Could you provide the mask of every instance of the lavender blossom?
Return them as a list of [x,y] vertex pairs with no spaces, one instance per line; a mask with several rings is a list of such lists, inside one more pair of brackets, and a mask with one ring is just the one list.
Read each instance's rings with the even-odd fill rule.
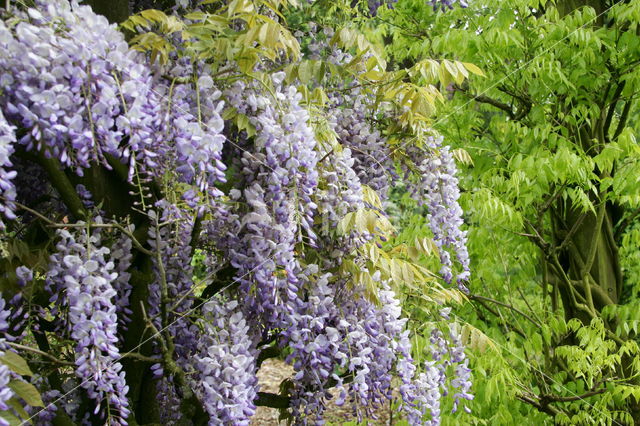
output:
[[[12,166],[10,157],[14,150],[13,145],[16,141],[14,132],[15,128],[7,123],[4,116],[0,110],[0,198],[0,214],[4,216],[8,219],[15,219],[14,211],[15,207],[13,203],[16,196],[16,189],[11,180],[16,176],[16,172],[8,169]],[[4,228],[4,224],[0,215],[0,230]]]
[[[28,151],[38,151],[49,157],[55,157],[63,167],[72,167],[79,176],[94,162],[111,169],[110,158],[116,158],[129,166],[128,179],[138,186],[150,176],[162,176],[173,170],[177,171],[181,180],[215,196],[221,194],[212,184],[224,180],[225,165],[221,161],[223,119],[219,116],[224,103],[216,101],[216,93],[209,84],[211,79],[201,78],[198,90],[186,84],[178,84],[171,102],[165,102],[171,93],[171,82],[154,80],[144,55],[129,49],[123,35],[103,17],[94,13],[91,8],[60,0],[55,0],[41,5],[40,9],[28,9],[20,23],[12,30],[0,22],[0,103],[8,121],[28,131],[18,142]],[[9,127],[1,125],[4,120],[0,120],[0,178],[0,187],[8,201],[5,215],[11,215],[11,201],[14,197],[9,182],[15,173],[4,170],[11,152]],[[195,113],[198,95],[203,99],[199,110]],[[56,21],[61,28],[46,24]]]
[[[111,257],[114,263],[114,270],[118,275],[112,283],[113,288],[116,292],[114,303],[116,307],[118,315],[118,330],[122,331],[127,329],[127,325],[131,320],[132,311],[130,307],[130,297],[132,289],[130,281],[131,275],[128,271],[131,265],[132,257],[132,240],[126,235],[120,235],[111,247]],[[134,230],[134,226],[130,225],[127,229],[131,234]]]
[[417,189],[419,201],[425,203],[428,209],[428,222],[434,236],[434,240],[439,250],[442,267],[440,272],[447,283],[453,282],[453,263],[450,252],[454,252],[456,257],[463,270],[455,275],[455,280],[459,288],[463,291],[468,291],[464,283],[470,278],[469,257],[467,247],[467,233],[461,229],[463,224],[462,210],[458,202],[460,195],[455,162],[448,146],[443,146],[441,137],[428,137],[427,142],[428,156],[419,164],[419,169],[422,174],[421,180]]
[[[249,116],[250,123],[256,128],[253,152],[243,152],[242,164],[246,185],[243,195],[249,210],[241,219],[238,243],[230,252],[231,264],[237,268],[242,292],[247,295],[247,311],[258,315],[265,329],[282,327],[288,323],[288,317],[295,309],[299,286],[298,278],[299,266],[294,254],[296,243],[305,242],[313,246],[317,238],[313,229],[313,216],[317,206],[311,198],[318,183],[316,142],[309,124],[309,113],[300,106],[301,95],[292,87],[287,87],[282,84],[284,73],[277,73],[272,77],[276,98],[272,99],[254,88],[248,88],[242,84],[236,84],[225,93],[230,104]],[[309,240],[303,240],[304,232]]]
[[[469,400],[473,400],[473,395],[469,392],[471,387],[471,371],[468,365],[468,360],[464,352],[464,348],[462,344],[461,337],[455,326],[451,323],[450,328],[451,347],[450,345],[450,356],[451,362],[454,366],[454,377],[451,381],[451,388],[455,390],[453,397],[454,399],[452,413],[456,412],[459,404],[462,399]],[[465,406],[465,411],[470,412],[469,408]]]
[[[10,369],[4,364],[0,364],[0,410],[4,411],[9,410],[9,406],[7,405],[7,401],[13,397],[13,392],[8,385],[12,378]],[[4,419],[0,417],[0,425],[9,425],[9,423]],[[0,351],[0,355],[4,355],[4,353]]]
[[[113,272],[114,264],[108,259],[109,249],[105,247],[100,247],[101,235],[97,230],[90,235],[85,229],[75,235],[66,230],[58,230],[60,241],[56,246],[58,250],[51,258],[50,269],[47,275],[49,287],[63,293],[68,309],[68,319],[70,337],[76,341],[76,374],[81,381],[81,385],[96,403],[95,414],[99,413],[108,424],[117,425],[125,425],[129,410],[126,395],[128,391],[122,366],[119,361],[120,355],[117,346],[117,315],[113,300],[116,294],[112,284],[118,274]],[[99,224],[102,218],[98,217],[94,220]],[[108,413],[109,418],[103,417]]]
[[256,358],[257,352],[247,323],[236,301],[215,298],[205,304],[202,309],[203,319],[200,323],[205,330],[198,343],[200,353],[195,358],[196,381],[195,385],[196,392],[210,416],[209,422],[211,426],[222,424],[247,425],[256,408],[254,402],[257,396]]
[[353,169],[356,173],[361,183],[367,185],[377,192],[382,200],[387,200],[388,193],[394,174],[394,167],[388,143],[385,137],[367,121],[367,117],[371,115],[367,97],[360,89],[355,88],[344,94],[333,93],[330,98],[332,106],[329,112],[336,133],[341,144],[350,149],[354,162]]

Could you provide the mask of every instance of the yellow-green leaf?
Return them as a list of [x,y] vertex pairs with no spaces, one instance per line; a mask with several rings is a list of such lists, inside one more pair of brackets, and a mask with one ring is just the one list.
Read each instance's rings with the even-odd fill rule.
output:
[[9,387],[13,390],[15,394],[21,398],[28,404],[33,407],[44,407],[44,404],[38,391],[32,384],[25,382],[21,380],[14,380],[9,383]]
[[33,374],[28,365],[26,361],[16,353],[9,351],[5,351],[4,355],[0,356],[0,362],[6,365],[10,370],[19,375],[24,376],[32,376]]
[[28,419],[31,417],[26,411],[24,408],[22,403],[16,398],[12,398],[6,402],[22,419]]
[[474,74],[485,77],[485,75],[480,68],[475,65],[475,64],[464,62],[461,63],[465,66],[465,68]]
[[24,425],[23,421],[22,421],[6,410],[5,412],[0,412],[0,417],[7,421],[8,422],[10,426],[20,426]]

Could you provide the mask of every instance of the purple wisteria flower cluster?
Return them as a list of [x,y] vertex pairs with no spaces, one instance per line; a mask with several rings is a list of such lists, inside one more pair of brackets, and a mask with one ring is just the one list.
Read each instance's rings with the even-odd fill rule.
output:
[[247,312],[260,317],[265,330],[288,326],[288,316],[294,312],[299,289],[298,274],[300,267],[295,255],[295,246],[299,243],[315,246],[317,237],[313,229],[313,217],[317,207],[312,198],[318,183],[316,141],[309,123],[309,113],[300,105],[301,95],[294,87],[283,85],[284,73],[276,73],[272,78],[274,97],[240,83],[233,85],[226,94],[230,104],[240,112],[246,114],[257,132],[252,152],[244,151],[242,159],[242,172],[247,185],[242,196],[249,210],[241,219],[238,242],[229,255],[232,265],[237,268],[242,291],[247,294]]
[[367,185],[377,192],[382,200],[386,200],[393,179],[394,167],[389,146],[385,137],[369,123],[367,117],[371,117],[371,110],[366,98],[358,89],[354,89],[345,94],[333,93],[330,98],[333,106],[330,110],[330,115],[334,123],[334,128],[341,144],[350,149],[354,160],[353,169],[357,174],[361,183]]
[[210,417],[209,422],[211,426],[222,424],[247,425],[256,408],[254,404],[257,394],[256,358],[257,352],[252,332],[237,301],[216,297],[204,304],[202,308],[202,318],[199,323],[204,331],[198,342],[199,352],[195,357],[194,367],[198,380],[194,387]]
[[[400,388],[403,410],[411,425],[440,424],[440,401],[448,387],[457,390],[454,403],[456,407],[460,399],[470,399],[467,362],[458,336],[452,331],[450,343],[441,338],[442,347],[435,342],[433,360],[425,363],[423,371],[418,370],[412,357],[407,319],[402,317],[401,303],[386,282],[380,282],[379,305],[367,299],[364,288],[347,289],[330,274],[325,274],[314,280],[309,278],[310,288],[306,300],[300,304],[293,318],[293,327],[285,332],[291,352],[286,360],[293,365],[295,372],[291,405],[294,416],[302,424],[322,424],[322,415],[331,396],[327,389],[334,386],[339,395],[337,404],[349,403],[358,419],[372,416],[375,409],[392,397],[393,378],[396,374],[402,381]],[[447,384],[447,367],[455,365],[456,377]],[[317,267],[312,267],[306,271],[310,278],[317,272]],[[379,280],[379,273],[374,273],[373,280]]]
[[15,218],[13,202],[16,196],[16,189],[12,181],[17,173],[9,169],[12,165],[10,158],[14,149],[13,144],[16,140],[14,132],[14,127],[8,124],[2,112],[0,110],[0,203],[0,229],[4,229],[4,224],[2,221],[2,215],[11,220]]
[[[220,115],[225,103],[220,100],[221,92],[214,87],[214,82],[207,69],[203,64],[196,64],[197,73],[194,73],[194,67],[187,58],[181,58],[173,68],[169,70],[173,83],[157,88],[166,99],[171,99],[170,107],[167,111],[167,118],[174,124],[167,138],[175,143],[173,168],[183,182],[193,184],[198,191],[215,196],[222,194],[214,185],[218,182],[224,182],[226,166],[222,161],[221,153],[226,138],[223,133],[224,121]],[[185,78],[189,82],[181,83]]]
[[[431,360],[425,361],[422,370],[414,377],[417,368],[412,364],[406,364],[407,359],[411,361],[409,353],[404,359],[402,368],[398,369],[403,383],[400,388],[400,392],[403,398],[403,408],[410,424],[425,424],[431,426],[438,426],[441,421],[441,412],[440,408],[442,397],[447,395],[449,391],[454,390],[452,412],[455,413],[461,400],[472,400],[473,396],[469,391],[471,386],[470,371],[456,323],[450,323],[447,337],[439,328],[432,328],[430,339]],[[453,377],[449,378],[449,372],[452,368]],[[470,412],[469,408],[465,406],[465,411]]]
[[[430,136],[426,140],[427,155],[418,166],[422,176],[416,190],[419,201],[427,206],[428,212],[427,218],[439,253],[442,266],[440,272],[446,282],[451,283],[454,279],[459,288],[464,291],[468,291],[465,285],[470,276],[469,257],[467,247],[467,232],[462,230],[463,220],[462,215],[463,213],[458,201],[460,192],[456,175],[457,168],[449,146],[443,145],[443,138]],[[451,253],[452,251],[463,269],[454,276],[453,263]]]
[[[114,300],[116,293],[111,283],[117,278],[113,262],[109,259],[110,249],[101,245],[101,235],[98,230],[91,232],[81,227],[76,234],[65,230],[58,230],[59,240],[56,253],[51,256],[47,280],[56,297],[64,296],[68,310],[68,324],[70,337],[77,342],[76,351],[76,374],[89,397],[94,400],[95,406],[94,414],[99,414],[107,425],[127,425],[126,419],[129,413],[129,403],[126,396],[128,389],[123,371],[118,347],[117,328],[118,320]],[[102,219],[98,217],[93,221],[98,224],[102,223]]]
[[347,235],[336,235],[336,228],[342,219],[348,214],[365,208],[362,184],[353,168],[354,161],[350,148],[344,148],[337,152],[329,151],[336,148],[328,148],[320,151],[322,159],[331,154],[331,161],[320,164],[318,168],[319,172],[319,179],[322,183],[315,195],[318,208],[322,213],[322,221],[320,229],[318,230],[319,244],[328,255],[320,266],[324,268],[330,268],[339,265],[345,253],[351,253],[355,247],[359,247],[371,239],[371,235],[367,233],[358,233],[354,231]]
[[[9,405],[6,403],[14,396],[13,392],[9,386],[9,383],[11,379],[11,372],[5,364],[0,364],[0,410],[4,411],[9,410]],[[0,426],[8,426],[11,424],[5,419],[0,416]],[[4,354],[1,351],[0,354]]]
[[[58,0],[44,4],[38,9],[29,9],[19,24],[10,30],[4,23],[0,24],[1,43],[0,68],[3,72],[0,101],[8,121],[28,131],[17,142],[27,150],[39,152],[46,157],[55,157],[64,166],[73,167],[80,176],[92,161],[107,164],[105,155],[132,157],[131,149],[136,143],[136,139],[145,140],[148,147],[153,145],[153,130],[147,129],[147,136],[135,123],[146,107],[134,103],[148,103],[147,96],[151,88],[150,73],[137,58],[137,54],[129,50],[123,36],[102,17],[93,13],[90,7],[74,5]],[[122,144],[125,134],[130,137],[128,148]],[[51,21],[63,25],[64,29],[54,26]],[[149,116],[145,119],[150,122],[157,120]]]
[[[223,119],[220,115],[223,104],[212,89],[213,79],[202,74],[196,84],[186,83],[177,84],[154,78],[142,55],[129,49],[123,35],[103,17],[95,14],[90,7],[58,0],[42,4],[39,9],[28,9],[23,21],[11,29],[0,22],[0,69],[3,75],[0,81],[0,103],[8,122],[28,131],[16,142],[26,150],[56,158],[63,167],[73,167],[80,177],[91,164],[99,163],[111,169],[110,157],[128,164],[128,179],[138,185],[149,176],[160,177],[173,169],[184,183],[192,184],[201,191],[219,195],[213,184],[224,180],[225,165],[221,161]],[[0,157],[3,173],[0,187],[9,201],[12,197],[8,182],[13,172],[5,169],[11,150],[11,127],[3,126],[0,119]],[[50,25],[51,21],[64,25],[64,31]],[[196,97],[203,100],[196,109]]]
[[[468,359],[464,351],[461,337],[454,324],[451,324],[449,328],[450,344],[450,361],[454,368],[454,374],[450,384],[451,387],[455,392],[453,396],[454,400],[452,412],[455,413],[461,400],[472,400],[474,396],[470,393],[471,383],[471,371],[468,365]],[[469,408],[465,406],[465,411],[470,412]]]
[[[130,301],[132,286],[130,282],[131,278],[130,269],[133,255],[132,252],[132,240],[128,235],[120,234],[112,245],[111,250],[111,257],[114,263],[114,271],[118,276],[112,281],[112,286],[116,292],[114,303],[118,314],[118,329],[120,334],[127,329],[127,325],[131,320],[132,311],[130,307]],[[132,233],[136,227],[130,225],[127,229],[128,232]]]

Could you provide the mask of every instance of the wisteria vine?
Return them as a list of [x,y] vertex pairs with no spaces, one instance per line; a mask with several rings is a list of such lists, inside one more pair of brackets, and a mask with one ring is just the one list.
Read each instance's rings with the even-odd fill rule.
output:
[[[288,408],[295,424],[320,424],[332,393],[360,420],[375,415],[375,409],[394,398],[395,377],[400,378],[401,407],[410,424],[439,424],[441,399],[447,388],[453,390],[454,411],[462,400],[471,400],[469,363],[454,327],[447,335],[433,328],[430,359],[421,366],[414,359],[410,328],[393,278],[364,255],[387,242],[380,220],[390,221],[384,207],[406,170],[416,202],[427,205],[429,223],[440,255],[442,280],[464,289],[470,274],[456,172],[451,153],[438,137],[429,138],[425,147],[410,152],[414,168],[395,162],[382,124],[391,119],[392,109],[373,111],[373,95],[350,82],[329,80],[327,105],[312,105],[305,87],[283,70],[289,58],[277,56],[259,61],[251,72],[240,72],[242,56],[209,60],[193,53],[195,44],[189,37],[161,34],[169,52],[160,64],[153,53],[130,49],[124,35],[89,7],[64,0],[55,0],[5,12],[0,31],[0,224],[14,238],[7,276],[15,285],[8,305],[0,298],[0,351],[12,350],[5,342],[24,339],[39,346],[24,357],[48,365],[31,378],[46,406],[27,411],[44,424],[58,417],[85,424],[126,425],[134,416],[168,424],[198,423],[248,425],[263,397],[256,374],[266,354],[282,355],[295,371],[290,389],[275,397]],[[357,57],[320,42],[310,46],[313,56],[342,67]],[[0,361],[0,413],[14,410],[8,403],[15,395],[9,385],[17,374]],[[345,226],[345,217],[366,217],[366,226]],[[245,31],[239,21],[230,25],[228,33]],[[353,267],[369,281],[354,280]]]

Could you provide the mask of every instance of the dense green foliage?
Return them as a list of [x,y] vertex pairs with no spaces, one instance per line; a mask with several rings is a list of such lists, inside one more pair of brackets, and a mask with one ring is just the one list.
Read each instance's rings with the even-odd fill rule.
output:
[[636,142],[640,41],[638,34],[640,3],[636,1],[526,1],[474,2],[466,9],[435,15],[419,1],[400,2],[392,12],[381,13],[372,31],[387,42],[386,50],[395,66],[406,66],[431,57],[475,63],[487,76],[472,78],[468,84],[453,81],[446,87],[451,99],[439,113],[434,126],[470,153],[474,165],[466,169],[464,204],[469,225],[474,277],[471,287],[474,309],[458,313],[493,339],[497,349],[477,356],[475,368],[477,398],[473,408],[477,421],[498,424],[557,422],[575,424],[631,424],[639,422],[638,351],[638,233],[636,225],[639,204],[638,191],[640,151]]

